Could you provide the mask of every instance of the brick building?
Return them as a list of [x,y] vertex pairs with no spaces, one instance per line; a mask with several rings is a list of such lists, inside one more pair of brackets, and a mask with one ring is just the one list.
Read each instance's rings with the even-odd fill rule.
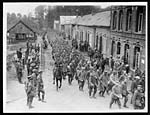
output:
[[[69,30],[71,30],[71,36],[79,41],[77,42],[80,43],[80,41],[88,41],[90,47],[94,49],[97,48],[100,52],[104,54],[104,57],[108,57],[108,58],[112,55],[114,59],[119,58],[124,60],[124,62],[130,65],[130,68],[134,71],[138,66],[141,70],[145,70],[145,55],[146,47],[145,49],[146,43],[146,12],[146,6],[111,6],[111,8],[107,10],[102,11],[95,14],[91,14],[80,17],[78,17],[74,20],[72,24],[68,25]],[[66,32],[67,34],[67,29]]]
[[107,56],[110,55],[108,48],[106,48],[110,45],[106,45],[109,43],[110,33],[110,11],[103,11],[95,14],[91,14],[80,17],[76,19],[76,26],[74,26],[73,31],[73,38],[77,39],[79,44],[80,41],[87,41],[92,49],[96,49],[95,48],[99,50],[99,52],[103,53],[105,57],[109,57]]
[[146,42],[145,33],[146,27],[145,29],[146,15],[146,7],[144,6],[112,6],[111,13],[111,26],[110,30],[111,36],[111,55],[115,58],[118,56],[124,59],[124,61],[130,65],[131,69],[135,70],[138,67],[142,69],[143,70],[145,70],[145,44]]

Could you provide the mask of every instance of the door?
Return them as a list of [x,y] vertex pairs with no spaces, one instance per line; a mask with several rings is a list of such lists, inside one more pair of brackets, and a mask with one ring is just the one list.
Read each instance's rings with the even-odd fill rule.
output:
[[89,43],[92,48],[93,48],[92,41],[92,34],[90,32],[89,37]]
[[135,65],[136,67],[134,68],[139,68],[140,60],[140,52],[137,52],[136,55]]
[[133,65],[133,69],[137,69],[135,68],[139,67],[140,61],[140,47],[136,47],[134,48],[134,52]]
[[112,41],[111,52],[112,57],[113,56],[115,48],[115,41]]
[[99,52],[102,53],[102,36],[100,36],[99,41]]
[[125,55],[124,62],[126,64],[128,64],[129,60],[129,46],[130,45],[126,44],[125,44],[124,48],[125,46],[124,51],[124,57]]

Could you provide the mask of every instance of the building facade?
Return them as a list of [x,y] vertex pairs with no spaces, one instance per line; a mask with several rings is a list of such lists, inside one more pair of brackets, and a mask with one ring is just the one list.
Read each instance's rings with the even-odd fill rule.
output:
[[110,39],[110,11],[101,11],[103,12],[98,12],[100,13],[86,15],[82,17],[79,17],[76,22],[76,26],[74,26],[73,31],[73,37],[78,40],[78,43],[80,43],[80,41],[87,41],[92,49],[96,49],[100,52],[103,53],[104,57],[106,57],[110,56],[109,45],[108,46]]
[[145,34],[146,26],[146,7],[144,6],[113,6],[111,10],[111,55],[115,58],[118,56],[124,59],[125,63],[129,64],[132,70],[134,70],[137,68],[141,68],[139,69],[145,70],[145,54],[146,38]]
[[[77,17],[74,21],[75,22],[71,24],[72,26],[69,25],[68,27],[73,38],[77,39],[79,44],[81,40],[82,41],[87,41],[92,49],[96,49],[95,48],[99,50],[99,52],[103,53],[104,57],[108,57],[109,58],[111,56],[115,59],[119,58],[123,60],[127,65],[128,63],[130,67],[133,72],[136,68],[140,68],[141,70],[145,70],[145,63],[146,39],[146,6],[113,6],[109,9],[110,10],[98,12],[100,13],[86,15],[81,17]],[[65,31],[68,32],[67,28]]]
[[22,21],[21,20],[19,21],[11,27],[9,29],[8,27],[7,34],[7,38],[9,43],[14,42],[12,41],[23,40],[32,39],[36,39],[36,33],[38,33],[34,31],[36,30],[34,30]]

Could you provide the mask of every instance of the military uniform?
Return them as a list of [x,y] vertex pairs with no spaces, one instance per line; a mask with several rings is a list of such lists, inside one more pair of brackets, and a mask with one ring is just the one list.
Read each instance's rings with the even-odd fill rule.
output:
[[89,95],[91,98],[92,89],[94,89],[93,96],[95,99],[95,93],[96,95],[98,84],[98,79],[96,75],[96,72],[94,70],[91,74],[90,72],[89,83]]
[[100,85],[99,83],[100,87],[100,90],[99,94],[102,96],[104,96],[104,94],[106,90],[108,84],[107,73],[108,72],[104,72],[99,79],[100,81]]
[[132,80],[131,87],[131,91],[132,95],[131,98],[131,102],[130,102],[132,105],[132,101],[134,93],[137,88],[138,83],[137,83],[135,79],[133,82]]
[[122,106],[127,107],[126,104],[128,100],[128,95],[129,93],[127,89],[127,85],[126,81],[122,83],[122,96],[124,99],[124,105]]
[[67,71],[68,77],[68,82],[70,86],[73,79],[73,75],[72,70],[70,66],[68,66],[68,73]]
[[133,101],[133,105],[134,109],[138,109],[142,108],[143,109],[141,101],[142,97],[144,97],[144,95],[141,91],[141,89],[137,89],[137,91],[136,89],[133,96],[133,100],[131,101]]
[[80,73],[78,77],[80,78],[78,78],[79,90],[83,90],[84,84],[85,83],[86,71],[84,69],[86,68],[82,68],[82,72],[81,70]]
[[23,67],[19,61],[17,69],[17,74],[18,80],[21,84],[22,83],[21,79],[23,76],[23,72],[22,74],[23,68]]
[[29,79],[27,83],[26,82],[26,87],[27,101],[27,107],[28,105],[30,109],[31,108],[34,106],[32,106],[33,98],[36,96],[35,89],[32,79],[32,77],[30,76],[28,76],[28,80]]
[[38,76],[37,80],[38,94],[39,100],[41,100],[40,95],[41,92],[42,94],[42,101],[44,101],[45,92],[44,89],[44,84],[42,78],[42,71],[40,71]]
[[122,88],[118,85],[114,85],[112,89],[112,92],[110,104],[110,109],[112,105],[115,101],[116,101],[119,107],[120,110],[121,106],[120,98],[122,98],[121,91],[120,89]]

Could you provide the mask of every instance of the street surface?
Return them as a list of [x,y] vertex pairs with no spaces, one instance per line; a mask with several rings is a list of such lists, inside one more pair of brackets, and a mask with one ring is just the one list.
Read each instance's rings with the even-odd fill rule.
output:
[[[16,88],[15,92],[11,92],[10,96],[21,96],[18,98],[7,102],[6,107],[7,112],[99,112],[124,111],[128,112],[129,110],[133,110],[132,106],[130,103],[130,97],[127,105],[130,108],[126,108],[122,107],[123,108],[119,110],[118,106],[117,104],[113,104],[111,109],[109,109],[110,97],[109,95],[105,94],[105,97],[100,97],[97,92],[96,97],[96,99],[92,98],[89,98],[88,93],[87,82],[86,82],[84,87],[84,91],[79,91],[77,82],[74,78],[72,85],[68,85],[68,80],[63,80],[61,89],[58,90],[60,91],[56,91],[56,87],[53,83],[53,75],[52,71],[54,62],[52,59],[51,52],[52,48],[51,50],[50,44],[46,50],[42,49],[42,65],[41,69],[44,71],[43,74],[43,78],[45,90],[45,102],[38,101],[37,97],[33,99],[33,104],[34,108],[30,109],[26,106],[26,102],[27,98],[24,88],[24,85],[20,84],[16,80],[15,83],[16,83],[15,87],[8,87],[11,88]],[[37,43],[41,43],[41,37],[38,37]],[[56,34],[49,33],[51,34],[50,39]],[[123,104],[123,100],[121,100],[122,106]]]

